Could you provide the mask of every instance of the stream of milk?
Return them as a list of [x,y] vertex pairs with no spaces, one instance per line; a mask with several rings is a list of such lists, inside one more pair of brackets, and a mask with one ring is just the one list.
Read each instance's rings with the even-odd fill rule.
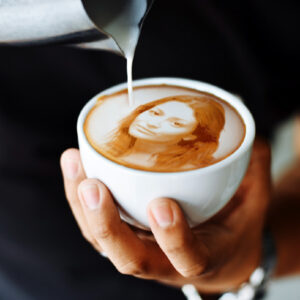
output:
[[147,0],[127,0],[127,4],[123,11],[110,23],[105,26],[105,31],[109,33],[113,38],[121,50],[123,55],[127,61],[127,71],[128,93],[128,102],[130,106],[134,105],[133,93],[132,80],[132,68],[135,50],[139,38],[140,32],[141,21],[145,15],[147,8]]

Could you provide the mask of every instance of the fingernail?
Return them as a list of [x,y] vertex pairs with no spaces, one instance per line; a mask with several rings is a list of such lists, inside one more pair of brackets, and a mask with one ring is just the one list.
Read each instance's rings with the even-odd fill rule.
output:
[[151,211],[153,216],[160,227],[165,228],[169,227],[173,222],[173,213],[169,203],[165,202],[161,203],[155,204],[151,207]]
[[77,178],[79,169],[79,165],[77,161],[73,160],[66,160],[64,163],[64,169],[65,175],[68,179],[73,180],[75,180]]
[[81,191],[83,198],[84,201],[86,205],[90,210],[94,210],[98,208],[100,203],[99,190],[97,185],[95,184],[90,184],[88,185],[83,187]]

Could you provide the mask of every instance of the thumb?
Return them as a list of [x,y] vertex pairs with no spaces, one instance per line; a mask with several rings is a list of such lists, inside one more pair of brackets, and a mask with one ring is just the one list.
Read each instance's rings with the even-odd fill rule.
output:
[[204,244],[198,241],[197,238],[189,227],[181,209],[175,201],[165,198],[160,198],[150,202],[148,209],[148,217],[151,228],[156,240],[160,247],[176,270],[184,277],[193,277],[201,275],[205,270],[208,259],[208,251]]

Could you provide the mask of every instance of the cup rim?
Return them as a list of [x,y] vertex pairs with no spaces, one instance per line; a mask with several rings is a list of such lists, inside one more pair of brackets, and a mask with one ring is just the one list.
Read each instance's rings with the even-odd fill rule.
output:
[[255,123],[252,115],[239,96],[230,93],[223,89],[208,83],[191,79],[174,77],[153,77],[151,78],[139,79],[133,81],[133,87],[139,86],[156,85],[164,84],[185,87],[213,94],[234,107],[240,115],[245,125],[245,135],[241,145],[235,151],[225,158],[211,165],[197,169],[172,172],[159,172],[135,169],[119,164],[107,158],[92,147],[87,138],[84,132],[83,126],[87,116],[92,107],[96,104],[97,100],[100,96],[110,94],[127,88],[127,82],[121,83],[113,86],[97,94],[84,105],[79,115],[77,123],[77,130],[78,136],[80,136],[91,151],[98,155],[105,161],[113,166],[120,168],[127,172],[142,175],[169,176],[173,176],[204,173],[210,172],[225,167],[241,156],[252,146],[255,136]]

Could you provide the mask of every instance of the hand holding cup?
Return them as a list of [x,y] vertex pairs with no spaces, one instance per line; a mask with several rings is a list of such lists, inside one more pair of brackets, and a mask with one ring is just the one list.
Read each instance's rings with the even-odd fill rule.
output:
[[237,192],[228,204],[216,215],[206,222],[191,230],[180,207],[176,201],[166,198],[155,199],[148,204],[147,214],[153,236],[149,233],[131,227],[120,219],[118,209],[105,185],[96,179],[86,179],[80,159],[79,151],[75,149],[67,150],[62,156],[61,162],[67,198],[75,217],[84,236],[97,250],[105,253],[114,265],[121,273],[147,279],[153,279],[174,286],[181,286],[188,283],[193,283],[201,292],[219,292],[237,287],[241,283],[247,280],[249,276],[259,263],[261,252],[261,238],[265,215],[270,196],[270,155],[268,147],[261,140],[255,143],[249,168]]

